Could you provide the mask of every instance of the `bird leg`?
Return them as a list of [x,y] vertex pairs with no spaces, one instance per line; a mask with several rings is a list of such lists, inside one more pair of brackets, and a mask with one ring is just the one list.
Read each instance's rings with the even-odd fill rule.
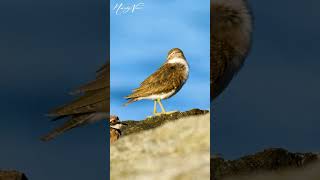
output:
[[162,110],[162,112],[158,114],[171,114],[179,111],[166,111],[163,106],[160,99],[157,100],[157,101],[159,104]]
[[159,104],[162,111],[161,113],[166,113],[166,112],[162,104],[160,99],[157,99],[157,101]]
[[[156,116],[161,115],[161,113],[158,113],[157,110],[157,100],[154,100],[154,104],[153,115]],[[152,118],[154,116],[148,116],[148,118]]]
[[158,101],[154,100],[154,109],[153,114],[156,115],[157,113],[157,102]]
[[[178,111],[173,111],[167,112],[161,102],[161,99],[156,99],[158,100],[154,100],[154,109],[153,113],[155,116],[159,116],[163,114],[170,114]],[[157,102],[158,102],[162,111],[163,112],[159,112],[159,114],[156,109],[157,109]],[[152,116],[148,116],[148,118],[152,118]]]

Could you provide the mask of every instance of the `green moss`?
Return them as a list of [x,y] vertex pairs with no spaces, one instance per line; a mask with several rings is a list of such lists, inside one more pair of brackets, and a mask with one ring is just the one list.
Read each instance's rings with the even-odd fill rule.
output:
[[185,112],[177,112],[170,114],[164,114],[159,116],[155,116],[138,121],[129,120],[124,122],[128,124],[128,126],[124,127],[122,130],[122,135],[125,136],[131,134],[136,133],[147,130],[155,128],[160,126],[170,121],[174,121],[180,118],[186,117],[199,115],[203,115],[209,113],[209,111],[205,110],[195,109],[190,110]]

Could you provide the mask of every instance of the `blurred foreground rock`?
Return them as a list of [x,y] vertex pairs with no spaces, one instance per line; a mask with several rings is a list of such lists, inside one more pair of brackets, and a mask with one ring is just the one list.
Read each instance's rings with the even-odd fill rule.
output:
[[211,157],[211,180],[221,180],[228,179],[227,177],[238,177],[234,179],[238,179],[242,176],[258,174],[268,172],[281,171],[290,169],[295,168],[303,168],[312,163],[318,161],[318,155],[313,153],[291,153],[286,150],[278,148],[279,149],[268,149],[253,155],[249,155],[236,160],[225,160],[220,157]]
[[149,180],[173,180],[210,179],[210,116],[208,111],[196,110],[192,110],[181,113],[176,113],[147,119],[139,122],[133,121],[124,121],[130,125],[123,132],[126,136],[122,137],[110,147],[110,161],[111,179]]
[[0,180],[28,180],[26,176],[24,174],[17,171],[12,170],[8,171],[0,170]]

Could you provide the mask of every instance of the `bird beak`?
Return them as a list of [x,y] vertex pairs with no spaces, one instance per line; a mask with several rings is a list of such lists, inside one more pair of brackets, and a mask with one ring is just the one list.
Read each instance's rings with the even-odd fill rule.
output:
[[125,123],[120,122],[120,124],[127,126],[129,125],[126,123]]
[[118,123],[110,124],[111,129],[112,128],[117,129],[121,129],[121,127],[129,125],[127,123],[117,122]]

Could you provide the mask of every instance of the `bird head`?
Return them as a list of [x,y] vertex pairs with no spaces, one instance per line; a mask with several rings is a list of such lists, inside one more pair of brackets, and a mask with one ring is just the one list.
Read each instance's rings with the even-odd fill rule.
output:
[[123,126],[127,126],[129,124],[124,123],[119,121],[119,117],[117,116],[112,115],[111,117],[110,115],[110,127],[115,129],[119,129],[120,130]]
[[109,121],[110,125],[117,124],[115,123],[119,122],[119,117],[114,115],[112,115],[111,114],[110,119]]
[[175,58],[180,58],[185,59],[185,57],[181,49],[177,48],[175,48],[171,49],[168,53],[167,57],[167,61],[168,61]]

